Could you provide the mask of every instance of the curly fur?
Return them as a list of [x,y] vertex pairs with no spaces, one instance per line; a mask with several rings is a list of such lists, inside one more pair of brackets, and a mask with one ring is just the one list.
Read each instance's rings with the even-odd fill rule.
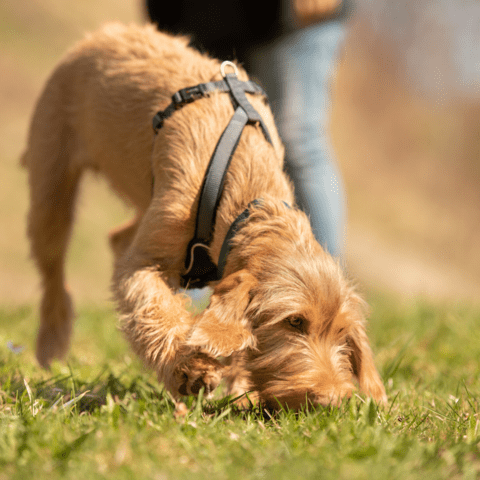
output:
[[[217,93],[188,105],[171,116],[155,138],[150,125],[154,114],[168,105],[172,94],[182,88],[220,79],[220,62],[188,47],[188,39],[157,32],[153,26],[110,24],[81,41],[68,52],[52,74],[40,98],[33,117],[23,164],[28,168],[31,197],[28,230],[33,256],[42,277],[44,292],[37,348],[37,360],[45,366],[68,351],[72,314],[69,295],[64,286],[64,259],[72,224],[76,190],[83,171],[91,168],[105,175],[115,192],[136,208],[136,218],[111,233],[110,242],[116,257],[112,284],[123,331],[136,352],[175,396],[198,392],[202,386],[211,392],[224,377],[231,393],[254,390],[253,396],[274,407],[279,403],[296,409],[308,402],[327,405],[353,393],[355,377],[361,390],[379,401],[385,401],[385,390],[375,367],[365,329],[364,303],[346,280],[339,265],[316,243],[307,217],[297,209],[284,206],[295,202],[292,187],[283,170],[283,149],[269,107],[261,96],[249,95],[249,99],[264,120],[273,140],[273,146],[266,142],[259,126],[246,126],[226,176],[225,188],[220,202],[210,254],[217,263],[222,242],[232,221],[255,198],[263,199],[235,236],[223,278],[215,287],[209,307],[196,318],[186,310],[184,296],[177,294],[188,242],[192,239],[199,194],[207,165],[218,140],[234,111],[228,95]],[[242,81],[249,77],[239,68]]]

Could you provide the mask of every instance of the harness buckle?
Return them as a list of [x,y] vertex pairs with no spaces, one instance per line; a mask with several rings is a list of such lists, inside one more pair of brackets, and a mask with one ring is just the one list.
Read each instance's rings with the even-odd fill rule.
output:
[[204,96],[204,92],[202,90],[200,85],[196,85],[198,86],[184,88],[175,93],[172,97],[172,101],[173,101],[177,109],[186,104],[191,103],[198,99],[202,98]]

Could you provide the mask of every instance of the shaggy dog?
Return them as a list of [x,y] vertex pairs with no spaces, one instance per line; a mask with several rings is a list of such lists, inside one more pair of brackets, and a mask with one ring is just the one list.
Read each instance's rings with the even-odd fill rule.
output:
[[[222,79],[219,62],[188,47],[188,39],[157,32],[153,26],[127,26],[111,24],[88,36],[70,50],[51,75],[40,98],[33,117],[23,164],[28,168],[31,197],[28,228],[32,254],[42,277],[43,294],[36,354],[41,366],[67,354],[72,326],[72,305],[64,283],[64,260],[73,220],[75,198],[82,173],[90,168],[106,176],[114,191],[137,210],[136,218],[109,235],[115,258],[113,289],[123,331],[135,351],[173,395],[196,394],[203,387],[210,393],[224,377],[231,394],[251,391],[250,397],[272,406],[284,405],[296,409],[307,403],[326,405],[338,403],[353,392],[355,378],[361,391],[382,403],[386,399],[384,387],[375,367],[365,328],[364,302],[346,280],[340,267],[315,240],[307,216],[294,207],[294,192],[283,170],[283,148],[267,103],[261,95],[246,94],[270,133],[272,144],[267,141],[259,125],[246,125],[226,174],[224,188],[217,210],[209,256],[217,265],[222,245],[232,222],[250,204],[250,214],[233,237],[222,278],[213,283],[214,289],[208,309],[194,317],[185,307],[185,295],[176,293],[181,285],[188,245],[193,236],[200,192],[209,160],[234,110],[228,94],[216,91],[174,112],[154,137],[151,126],[152,116],[169,105],[172,95],[182,88]],[[239,80],[249,80],[245,72],[239,67]]]

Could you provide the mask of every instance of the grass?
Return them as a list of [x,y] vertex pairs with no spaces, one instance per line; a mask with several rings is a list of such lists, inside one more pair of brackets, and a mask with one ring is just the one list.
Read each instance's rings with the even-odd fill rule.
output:
[[338,408],[320,408],[296,414],[287,410],[273,416],[257,408],[242,411],[220,396],[212,401],[186,398],[187,412],[179,411],[151,373],[145,371],[132,355],[116,328],[115,316],[109,308],[82,308],[78,315],[72,351],[67,364],[56,363],[50,372],[41,371],[35,364],[32,349],[37,313],[30,306],[0,309],[0,480],[22,478],[67,478],[218,479],[302,479],[306,478],[351,479],[480,478],[479,341],[478,327],[480,311],[477,307],[435,305],[423,302],[405,304],[383,295],[370,295],[373,312],[370,337],[377,353],[377,363],[386,383],[390,403],[384,409],[365,398],[355,397]]
[[[28,257],[25,235],[27,189],[25,172],[18,167],[18,159],[24,147],[29,118],[44,81],[66,48],[86,31],[110,19],[140,20],[139,3],[115,1],[68,3],[57,0],[0,3],[0,105],[0,176],[5,180],[0,199],[0,480],[32,478],[190,479],[293,479],[300,478],[351,479],[480,478],[480,419],[479,408],[480,308],[426,303],[401,303],[387,296],[369,294],[373,312],[370,335],[390,399],[385,409],[357,396],[337,409],[320,409],[295,414],[286,411],[272,417],[258,409],[242,412],[220,396],[213,402],[188,398],[186,415],[178,411],[152,375],[141,366],[118,333],[113,310],[90,303],[106,297],[111,264],[105,233],[129,213],[108,199],[103,186],[90,181],[84,191],[70,255],[69,276],[76,299],[87,305],[79,310],[72,350],[67,364],[56,363],[48,373],[36,367],[33,351],[37,312],[32,306],[38,294],[38,278]],[[373,233],[412,241],[419,257],[433,257],[434,264],[448,252],[450,260],[472,275],[448,284],[454,292],[465,290],[478,276],[478,252],[473,219],[478,209],[478,169],[464,178],[478,157],[478,116],[433,111],[398,91],[398,85],[355,50],[351,51],[337,80],[339,92],[332,116],[333,134],[348,190],[350,214],[366,231],[369,246]],[[398,278],[406,264],[374,247],[368,269],[374,257],[388,274],[373,279],[373,285],[388,284],[384,279]],[[351,245],[366,243],[355,237],[355,224]],[[446,173],[434,175],[440,164]],[[426,270],[421,277],[434,279]],[[393,243],[394,252],[402,249]]]

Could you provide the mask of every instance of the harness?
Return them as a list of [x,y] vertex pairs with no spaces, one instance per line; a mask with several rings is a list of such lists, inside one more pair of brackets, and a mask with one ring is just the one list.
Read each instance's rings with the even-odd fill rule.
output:
[[[235,110],[233,116],[219,139],[209,163],[201,190],[196,220],[194,237],[188,245],[185,263],[185,272],[182,278],[184,288],[201,288],[209,282],[221,279],[231,245],[230,244],[242,222],[248,218],[251,206],[261,204],[261,200],[254,200],[235,220],[230,227],[222,245],[219,258],[218,267],[213,263],[208,254],[209,248],[213,235],[216,213],[223,190],[226,172],[240,139],[242,132],[246,125],[259,124],[267,141],[272,145],[272,140],[261,116],[249,102],[245,93],[266,95],[263,89],[253,81],[239,81],[237,66],[230,61],[222,62],[221,69],[223,80],[205,83],[179,90],[172,97],[172,101],[165,110],[158,112],[153,119],[153,127],[155,134],[162,128],[164,121],[180,108],[200,98],[207,97],[214,91],[224,92],[229,94]],[[233,67],[235,73],[224,73],[227,66]]]

